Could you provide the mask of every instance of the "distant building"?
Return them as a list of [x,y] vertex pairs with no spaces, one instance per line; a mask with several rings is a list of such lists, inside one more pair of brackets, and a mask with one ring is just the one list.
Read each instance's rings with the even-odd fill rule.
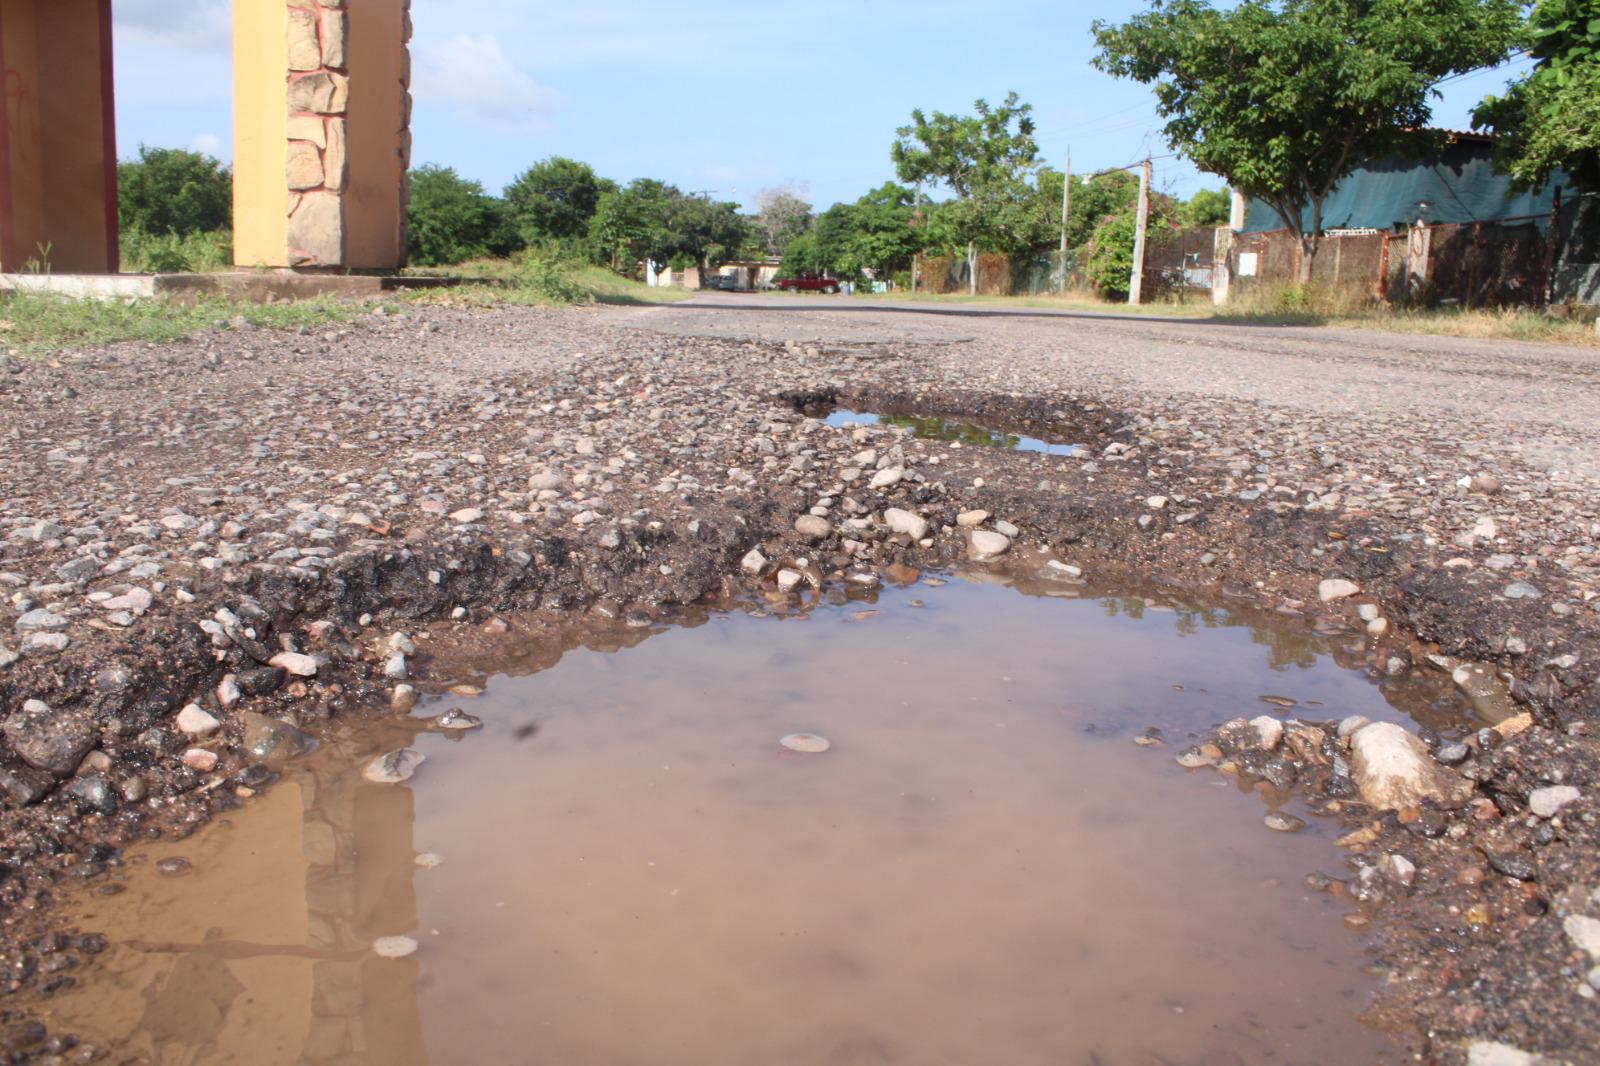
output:
[[[1363,162],[1338,182],[1323,204],[1322,227],[1325,232],[1359,230],[1396,231],[1421,221],[1427,224],[1548,220],[1557,188],[1569,202],[1576,194],[1563,173],[1536,191],[1512,193],[1509,178],[1495,172],[1491,164],[1492,137],[1463,131],[1448,131],[1449,140],[1442,149],[1417,157],[1395,157]],[[1286,228],[1276,212],[1263,201],[1250,200],[1239,232],[1260,233]],[[1311,214],[1308,208],[1303,217],[1303,226],[1310,227]]]
[[735,278],[734,288],[745,291],[769,288],[780,274],[781,261],[776,259],[764,259],[760,260],[732,260],[724,262],[718,269],[718,275]]

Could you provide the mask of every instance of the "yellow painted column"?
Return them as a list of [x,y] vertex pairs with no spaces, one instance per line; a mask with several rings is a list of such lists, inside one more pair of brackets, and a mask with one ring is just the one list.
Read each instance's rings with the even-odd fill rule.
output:
[[241,267],[288,267],[313,270],[390,270],[405,265],[406,172],[409,165],[409,0],[234,0],[235,98],[235,263]]

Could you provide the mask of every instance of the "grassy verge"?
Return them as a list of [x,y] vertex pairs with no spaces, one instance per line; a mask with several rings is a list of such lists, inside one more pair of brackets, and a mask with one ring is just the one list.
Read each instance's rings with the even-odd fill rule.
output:
[[446,268],[414,271],[418,275],[440,275],[470,279],[468,284],[452,288],[419,291],[408,298],[416,302],[454,306],[491,306],[497,304],[549,306],[588,302],[624,305],[646,305],[677,302],[694,295],[692,291],[672,288],[650,288],[641,283],[620,277],[606,268],[590,264],[557,261],[537,254],[523,253],[508,259],[476,260]]
[[171,342],[219,325],[241,320],[257,327],[293,328],[338,322],[367,309],[367,305],[322,297],[289,303],[256,304],[208,296],[182,303],[160,299],[121,301],[78,300],[46,294],[0,292],[0,350],[24,356],[39,356],[66,349],[99,345],[118,341]]
[[1558,316],[1534,309],[1397,308],[1382,304],[1356,303],[1318,295],[1289,297],[1281,292],[1219,308],[1203,302],[1157,302],[1133,306],[1104,301],[1079,293],[1022,297],[919,293],[915,297],[905,294],[859,298],[868,299],[1049,309],[1061,311],[1167,317],[1249,325],[1311,326],[1478,338],[1517,340],[1600,346],[1600,337],[1591,318]]

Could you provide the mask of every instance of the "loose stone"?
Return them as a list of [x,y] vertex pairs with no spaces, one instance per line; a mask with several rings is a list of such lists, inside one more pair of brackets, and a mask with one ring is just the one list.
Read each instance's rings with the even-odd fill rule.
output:
[[1011,540],[1002,533],[984,530],[972,530],[969,534],[968,554],[974,561],[986,561],[1004,554],[1011,548]]
[[746,573],[758,576],[763,573],[768,562],[766,558],[758,549],[752,548],[741,560],[741,569]]
[[1264,822],[1267,827],[1276,831],[1289,833],[1301,831],[1307,825],[1303,820],[1293,815],[1278,811],[1271,811],[1264,816]]
[[364,775],[368,781],[384,784],[397,784],[410,779],[426,757],[415,749],[403,748],[376,757],[367,765]]
[[957,517],[957,525],[961,528],[974,528],[982,525],[990,516],[990,512],[979,509],[960,512]]
[[284,651],[275,655],[269,660],[269,664],[285,670],[288,674],[298,677],[312,677],[317,673],[318,663],[315,657],[306,654]]
[[816,734],[806,733],[796,733],[784,736],[780,740],[780,744],[785,748],[792,751],[804,753],[820,753],[828,751],[831,747],[831,742],[826,738]]
[[194,736],[209,736],[217,731],[221,724],[217,719],[196,704],[191,703],[185,706],[177,715],[176,722],[178,729],[183,733]]
[[828,537],[832,531],[831,524],[824,518],[815,515],[807,514],[796,519],[794,526],[796,532],[810,540],[818,540]]
[[1419,804],[1426,799],[1442,802],[1460,802],[1471,790],[1471,783],[1441,768],[1431,757],[1421,741],[1393,723],[1379,722],[1366,725],[1351,734],[1351,771],[1363,802],[1378,809],[1398,809]]
[[1333,602],[1356,594],[1361,590],[1355,583],[1345,579],[1333,578],[1323,580],[1319,585],[1319,599],[1324,602]]
[[1581,793],[1578,788],[1568,785],[1541,787],[1530,792],[1528,796],[1529,809],[1536,815],[1542,818],[1553,818],[1564,806],[1581,799]]
[[219,761],[216,753],[203,748],[191,748],[185,751],[183,758],[184,765],[201,773],[208,773],[215,769]]
[[416,953],[419,948],[418,942],[409,937],[403,936],[378,937],[373,943],[374,952],[381,957],[395,959],[407,957]]
[[928,534],[929,524],[926,519],[910,511],[898,508],[889,508],[884,511],[885,524],[894,532],[907,535],[914,541],[920,540]]

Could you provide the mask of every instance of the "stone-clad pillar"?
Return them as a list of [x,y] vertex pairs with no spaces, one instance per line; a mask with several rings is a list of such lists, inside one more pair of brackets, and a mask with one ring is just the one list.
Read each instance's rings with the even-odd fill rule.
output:
[[238,265],[318,269],[388,270],[405,265],[406,172],[409,165],[409,0],[234,0],[235,68],[235,260]]
[[15,273],[30,269],[59,273],[100,273],[117,271],[118,257],[113,80],[110,0],[0,0],[0,177],[0,271]]

